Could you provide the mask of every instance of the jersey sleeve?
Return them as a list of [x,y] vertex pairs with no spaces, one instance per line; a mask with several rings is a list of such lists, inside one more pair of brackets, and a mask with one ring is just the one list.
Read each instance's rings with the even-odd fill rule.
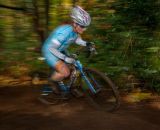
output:
[[55,38],[62,44],[68,40],[69,38],[70,32],[72,32],[72,28],[70,27],[67,27],[60,29],[58,33],[57,33]]
[[86,46],[86,41],[82,40],[83,39],[79,36],[78,36],[75,42],[77,44],[82,46]]

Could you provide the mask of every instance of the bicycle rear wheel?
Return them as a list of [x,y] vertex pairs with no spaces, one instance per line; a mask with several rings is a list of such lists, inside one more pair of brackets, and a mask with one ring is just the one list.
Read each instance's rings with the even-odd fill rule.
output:
[[85,93],[87,98],[92,105],[98,109],[106,111],[112,111],[116,110],[119,106],[120,105],[119,100],[119,96],[118,91],[116,85],[112,82],[110,78],[105,75],[105,74],[94,69],[84,68],[84,71],[88,79],[94,88],[97,92],[96,94],[92,92],[91,91],[88,87],[88,86],[84,81],[83,84],[82,89],[83,89]]

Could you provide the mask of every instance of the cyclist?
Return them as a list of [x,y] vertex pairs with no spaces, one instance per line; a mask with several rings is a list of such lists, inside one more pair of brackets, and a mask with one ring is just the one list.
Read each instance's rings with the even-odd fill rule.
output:
[[59,88],[64,91],[67,91],[69,88],[63,84],[62,80],[70,76],[70,70],[66,63],[73,64],[74,64],[75,60],[67,55],[67,49],[71,43],[75,43],[82,46],[87,46],[91,45],[90,43],[85,41],[81,39],[80,34],[82,34],[90,24],[91,22],[91,18],[89,14],[83,9],[79,6],[74,6],[71,11],[70,16],[72,20],[72,24],[62,25],[56,28],[50,35],[46,40],[42,48],[42,51],[43,55],[45,58],[48,65],[54,69],[54,74],[53,72],[50,78],[50,79],[55,82],[58,83]]

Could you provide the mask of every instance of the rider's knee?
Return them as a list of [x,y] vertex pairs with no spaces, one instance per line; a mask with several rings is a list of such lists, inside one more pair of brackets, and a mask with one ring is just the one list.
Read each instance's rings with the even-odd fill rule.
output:
[[63,74],[64,79],[65,78],[69,77],[70,73],[69,69],[67,72],[66,70]]
[[63,79],[69,77],[70,73],[70,69],[68,67],[64,62],[60,61],[59,61],[56,66],[55,68],[60,78],[61,77]]

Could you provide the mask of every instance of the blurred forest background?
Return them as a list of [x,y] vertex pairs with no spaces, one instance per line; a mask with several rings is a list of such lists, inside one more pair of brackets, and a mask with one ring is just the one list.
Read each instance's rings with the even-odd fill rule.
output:
[[[71,7],[76,4],[81,6],[91,14],[92,20],[92,24],[82,36],[84,40],[96,42],[98,54],[87,61],[83,55],[80,58],[83,64],[92,67],[96,68],[104,72],[112,78],[120,88],[128,90],[134,88],[149,89],[160,93],[160,0],[0,0],[0,73],[1,77],[8,75],[12,77],[17,78],[25,76],[29,76],[36,72],[49,73],[48,65],[37,59],[42,55],[38,50],[41,46],[46,38],[53,29],[59,25],[66,23],[71,20],[68,15]],[[73,46],[71,51],[77,50],[78,46]]]

